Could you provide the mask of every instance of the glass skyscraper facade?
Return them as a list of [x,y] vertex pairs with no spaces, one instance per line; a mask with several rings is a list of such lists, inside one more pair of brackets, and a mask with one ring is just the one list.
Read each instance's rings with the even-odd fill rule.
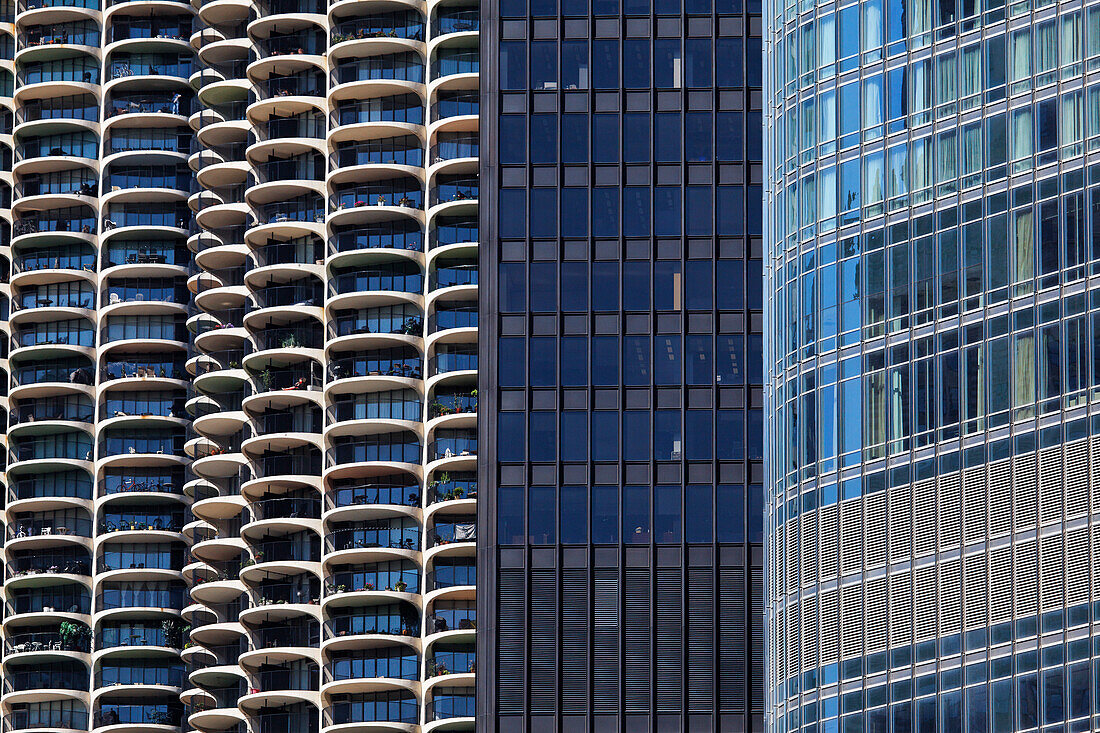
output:
[[770,2],[766,13],[766,343],[768,459],[767,510],[767,716],[772,731],[1086,731],[1100,726],[1100,654],[1092,624],[1100,622],[1100,589],[1093,573],[1100,551],[1100,422],[1094,400],[1100,383],[1100,167],[1095,163],[1100,144],[1100,7],[1096,3],[888,0],[809,2]]
[[480,431],[479,657],[478,724],[483,731],[758,731],[763,729],[763,379],[760,355],[763,327],[761,8],[750,0],[506,0],[483,4],[482,289]]

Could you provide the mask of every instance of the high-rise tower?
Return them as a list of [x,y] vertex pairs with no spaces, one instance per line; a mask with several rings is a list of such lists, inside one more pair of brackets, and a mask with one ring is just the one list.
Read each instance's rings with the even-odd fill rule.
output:
[[196,228],[189,242],[196,253],[194,347],[188,366],[194,375],[194,455],[192,600],[190,724],[205,733],[240,726],[255,733],[283,731],[473,729],[477,394],[478,8],[465,0],[417,2],[365,0],[211,0],[197,4],[202,30],[191,38],[205,67],[198,83],[196,190]]
[[187,249],[189,170],[193,92],[192,7],[180,2],[114,2],[102,7],[93,0],[23,0],[14,9],[14,161],[8,158],[14,189],[11,206],[10,271],[10,350],[7,354],[8,446],[4,595],[5,600],[2,710],[5,730],[170,729],[181,725],[180,691],[185,687],[182,610],[185,605],[186,441]]
[[564,0],[560,2],[508,1],[483,4],[483,200],[481,385],[480,463],[479,650],[484,661],[477,684],[480,731],[762,731],[762,515],[761,234],[762,191],[760,6],[738,0]]
[[473,730],[474,682],[477,400],[478,7],[468,2],[156,0],[25,0],[16,7],[0,3],[0,158],[0,232],[5,271],[2,308],[6,467],[2,712],[4,732],[34,729],[281,733],[338,730]]
[[1100,621],[1100,591],[1095,580],[1100,499],[1100,426],[1092,399],[1100,382],[1100,299],[1094,283],[1100,251],[1100,172],[1092,159],[1099,146],[1100,7],[1093,3],[864,0],[857,2],[769,4],[766,14],[767,335],[766,356],[769,450],[767,521],[768,717],[772,731],[1093,731],[1097,674],[1092,622]]

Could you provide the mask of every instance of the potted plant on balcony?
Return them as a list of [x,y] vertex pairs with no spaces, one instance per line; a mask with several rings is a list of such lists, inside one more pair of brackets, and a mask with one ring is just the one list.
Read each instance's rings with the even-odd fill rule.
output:
[[404,592],[408,588],[407,583],[402,580],[398,580],[394,585],[394,589],[398,592]]
[[59,629],[60,640],[63,648],[70,649],[77,649],[82,650],[86,648],[87,642],[91,636],[91,628],[84,624],[79,622],[71,622],[65,621],[60,624]]

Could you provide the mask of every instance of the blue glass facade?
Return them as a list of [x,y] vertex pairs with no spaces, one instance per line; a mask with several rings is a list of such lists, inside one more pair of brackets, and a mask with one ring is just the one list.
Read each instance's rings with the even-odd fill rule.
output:
[[1100,293],[1094,280],[1100,269],[1100,168],[1092,160],[1100,146],[1100,6],[1047,2],[774,2],[767,10],[766,402],[769,444],[767,511],[768,720],[774,731],[1070,731],[1094,729],[1100,690],[1092,636],[1097,591],[1094,580],[1100,422],[1093,413],[1100,377]]

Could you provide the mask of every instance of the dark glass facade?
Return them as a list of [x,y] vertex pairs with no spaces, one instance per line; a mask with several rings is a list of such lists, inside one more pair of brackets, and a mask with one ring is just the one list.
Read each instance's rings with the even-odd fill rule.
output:
[[763,731],[763,517],[761,7],[755,0],[506,0],[482,4],[482,201],[480,391],[484,420],[480,421],[479,652],[478,707],[479,731]]

